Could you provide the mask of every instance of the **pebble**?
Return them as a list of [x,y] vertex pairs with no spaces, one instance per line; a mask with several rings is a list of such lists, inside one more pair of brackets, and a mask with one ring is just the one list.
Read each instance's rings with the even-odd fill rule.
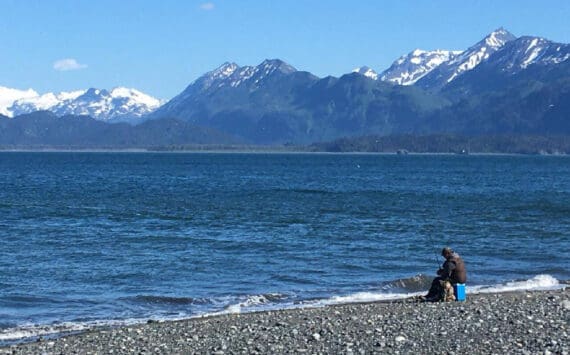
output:
[[410,300],[364,304],[349,304],[339,306],[253,313],[233,314],[171,322],[156,322],[130,327],[109,329],[29,343],[0,347],[0,354],[94,354],[155,353],[160,354],[183,353],[232,354],[259,354],[308,353],[312,354],[433,353],[463,354],[468,353],[569,354],[568,309],[570,309],[570,290],[522,293],[470,295],[465,303],[417,303]]

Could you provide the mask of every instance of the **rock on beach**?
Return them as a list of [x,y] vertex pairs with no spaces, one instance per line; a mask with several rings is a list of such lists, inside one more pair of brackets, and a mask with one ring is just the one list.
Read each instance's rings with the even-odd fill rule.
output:
[[438,353],[458,354],[471,353],[570,354],[569,336],[570,332],[570,290],[565,290],[469,295],[467,302],[433,303],[418,303],[411,299],[399,301],[355,304],[241,314],[233,314],[171,322],[151,322],[147,324],[94,331],[54,339],[0,348],[0,354],[187,354],[266,354],[299,353],[315,354]]

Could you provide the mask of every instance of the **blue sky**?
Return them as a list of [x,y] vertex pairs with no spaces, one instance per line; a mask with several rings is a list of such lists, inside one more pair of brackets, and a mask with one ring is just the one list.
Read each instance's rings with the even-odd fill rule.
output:
[[301,70],[307,70],[319,76],[341,75],[358,66],[367,65],[378,71],[386,69],[394,60],[416,48],[462,50],[473,44],[501,25],[516,35],[537,35],[559,42],[570,43],[570,0],[472,0],[468,1],[446,0],[355,0],[351,1],[329,0],[220,0],[204,1],[182,0],[121,0],[0,0],[0,85],[20,89],[32,88],[39,92],[64,91],[93,87],[110,89],[116,86],[134,87],[159,98],[166,99],[173,97],[199,76],[228,60],[243,65],[255,65],[267,58],[280,58]]

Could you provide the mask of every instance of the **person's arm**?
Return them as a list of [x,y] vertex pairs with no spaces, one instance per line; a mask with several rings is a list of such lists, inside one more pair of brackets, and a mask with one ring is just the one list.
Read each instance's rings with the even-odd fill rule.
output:
[[452,274],[456,267],[456,264],[452,261],[447,261],[443,264],[443,268],[441,270],[441,274],[439,271],[438,274],[444,278],[450,278]]

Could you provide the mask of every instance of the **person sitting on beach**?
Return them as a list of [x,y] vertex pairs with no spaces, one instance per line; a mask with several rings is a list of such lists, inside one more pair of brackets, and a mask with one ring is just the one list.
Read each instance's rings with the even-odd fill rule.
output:
[[419,297],[423,300],[435,302],[442,300],[445,293],[445,283],[448,282],[454,285],[458,283],[465,283],[467,278],[465,264],[461,257],[450,248],[446,247],[442,250],[441,254],[446,260],[441,268],[437,272],[438,276],[433,281],[427,295]]

